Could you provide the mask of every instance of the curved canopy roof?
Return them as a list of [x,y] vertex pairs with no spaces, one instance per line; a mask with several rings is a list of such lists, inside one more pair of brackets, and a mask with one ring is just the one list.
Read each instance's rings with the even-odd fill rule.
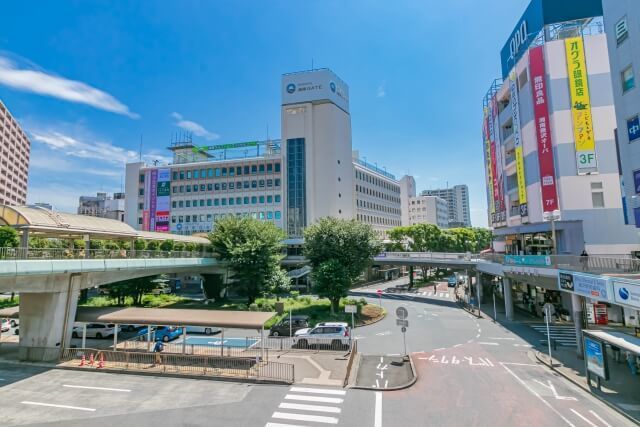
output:
[[139,231],[125,223],[117,220],[52,211],[38,207],[0,205],[0,226],[7,225],[20,230],[28,230],[31,235],[59,238],[82,238],[87,235],[91,238],[98,239],[104,239],[127,240],[131,239],[152,240],[164,240],[171,239],[185,243],[210,244],[208,239],[201,237],[177,235],[167,233],[147,232]]

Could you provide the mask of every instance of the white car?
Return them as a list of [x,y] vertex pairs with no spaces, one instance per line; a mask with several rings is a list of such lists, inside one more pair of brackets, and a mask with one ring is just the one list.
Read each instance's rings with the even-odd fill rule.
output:
[[[86,337],[89,338],[98,338],[96,339],[106,338],[115,334],[116,328],[116,324],[92,323],[88,323],[86,330]],[[72,333],[73,338],[78,338],[82,337],[83,331],[83,324],[75,324]],[[118,334],[121,330],[121,327],[117,326]]]
[[301,348],[307,348],[311,346],[328,346],[332,349],[340,349],[346,347],[350,347],[351,343],[350,329],[347,323],[339,322],[323,322],[318,324],[313,328],[307,328],[301,329],[295,332],[292,345]]
[[220,328],[211,327],[193,326],[187,326],[186,329],[186,333],[192,333],[203,334],[208,335],[217,334],[221,332]]
[[8,319],[2,319],[0,323],[0,331],[2,332],[6,332],[10,330],[11,326],[11,325]]

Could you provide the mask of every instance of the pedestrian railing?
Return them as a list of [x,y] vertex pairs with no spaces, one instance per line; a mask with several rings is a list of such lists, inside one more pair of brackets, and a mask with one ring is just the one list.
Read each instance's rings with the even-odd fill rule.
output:
[[68,249],[60,248],[56,249],[48,248],[44,249],[17,247],[19,248],[2,247],[0,250],[0,260],[57,260],[80,259],[129,259],[174,258],[206,258],[213,257],[213,253],[206,251],[167,251],[145,250],[109,249]]
[[[251,357],[262,356],[268,359],[268,354],[269,348],[262,348],[255,346],[256,341],[247,337],[245,346],[227,346],[215,343],[222,341],[217,337],[210,337],[213,344],[196,344],[168,342],[163,344],[163,353],[210,356],[227,357]],[[150,345],[146,340],[146,336],[139,336],[122,342],[117,345],[117,351],[129,351],[133,352],[142,351],[147,351],[153,347],[153,341]]]
[[323,337],[303,336],[295,336],[291,337],[285,336],[269,336],[262,339],[259,337],[250,337],[249,340],[257,340],[252,348],[257,351],[261,349],[279,351],[313,351],[317,352],[324,351],[337,351],[342,352],[350,350],[354,340],[350,337],[327,338]]
[[285,363],[273,362],[259,356],[251,357],[222,357],[202,355],[188,355],[160,352],[156,353],[148,352],[116,351],[85,348],[72,348],[63,351],[59,361],[61,366],[78,368],[116,370],[136,372],[145,372],[157,374],[234,378],[262,381],[267,380],[294,383],[294,365]]

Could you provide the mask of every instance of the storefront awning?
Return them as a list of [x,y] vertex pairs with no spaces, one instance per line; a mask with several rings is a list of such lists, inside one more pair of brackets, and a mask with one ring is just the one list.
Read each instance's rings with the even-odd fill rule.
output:
[[625,350],[640,356],[640,338],[621,332],[597,330],[584,330],[583,333],[587,335],[620,348],[620,349]]

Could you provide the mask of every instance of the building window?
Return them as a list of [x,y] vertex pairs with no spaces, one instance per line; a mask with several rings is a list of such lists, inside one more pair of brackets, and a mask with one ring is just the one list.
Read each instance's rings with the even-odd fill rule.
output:
[[207,199],[207,206],[212,206],[212,199]]
[[242,167],[238,166],[237,168],[236,166],[236,175],[242,175]]
[[247,205],[249,204],[250,198],[247,196],[245,196],[243,200],[244,204]]
[[199,172],[198,170],[194,170],[193,173],[193,177],[194,179],[198,179],[200,175],[199,176]]
[[213,177],[213,169],[211,168],[210,167],[207,171],[207,175],[209,178]]
[[255,188],[253,189],[257,188],[257,182],[258,181],[255,180],[251,181],[251,188]]
[[252,165],[251,168],[251,172],[252,174],[256,174],[257,172],[257,165]]
[[253,204],[257,204],[257,196],[252,196],[251,199],[251,203]]
[[143,196],[144,194],[144,189],[142,188],[140,189],[139,190],[139,196]]
[[177,203],[176,201],[172,201],[172,208],[177,208]]
[[244,175],[248,175],[250,170],[248,165],[246,166],[244,166],[244,172],[243,170]]
[[246,189],[250,188],[250,182],[248,181],[244,181],[243,184],[243,188]]
[[518,80],[519,88],[521,89],[525,86],[528,81],[528,78],[527,69],[526,69],[519,75]]
[[264,204],[265,202],[265,197],[263,196],[259,196],[259,202],[260,204]]
[[140,174],[139,177],[139,181],[140,183],[144,183],[145,177],[145,175],[144,174]]
[[176,171],[175,170],[172,174],[172,178],[173,180],[177,180],[178,178],[178,172]]
[[139,225],[143,224],[143,219],[142,217],[138,217],[138,223]]
[[[301,236],[302,232],[306,225],[306,173],[305,142],[305,138],[287,139],[287,156],[288,160],[287,175],[287,231],[290,236]],[[280,179],[275,179],[275,187],[280,187]],[[279,219],[280,211],[276,211],[276,219]],[[276,172],[279,172],[279,163],[276,163]]]
[[191,171],[187,171],[186,174],[186,179],[189,179],[187,180],[191,179]]
[[279,195],[275,195],[275,201],[276,203],[280,203],[281,201],[281,196]]
[[219,206],[220,203],[218,198],[214,199],[214,206]]
[[268,165],[267,163],[267,173],[272,173],[273,171],[273,164],[269,163]]
[[178,201],[178,206],[179,208],[183,208],[184,206],[184,201],[180,200],[182,201]]
[[215,191],[219,191],[220,189],[220,185],[221,184],[218,183],[214,184],[214,187]]
[[605,208],[604,197],[603,186],[602,182],[591,182],[591,188],[592,202],[593,208]]
[[273,197],[270,195],[268,195],[267,198],[267,203],[269,204],[273,203]]
[[185,204],[187,208],[191,207],[191,201],[189,200],[188,199],[185,203]]
[[201,184],[200,187],[200,191],[205,191],[205,184]]
[[275,211],[275,219],[277,220],[281,219],[281,212],[279,211]]
[[635,87],[635,81],[633,69],[632,65],[630,65],[622,71],[622,83],[623,93],[625,93]]
[[264,174],[265,172],[265,166],[264,164],[260,164],[259,167],[259,172],[260,174]]
[[615,33],[617,45],[619,45],[627,39],[629,35],[628,32],[627,17],[625,16],[616,23],[615,28]]
[[208,191],[212,191],[213,189],[213,184],[209,183],[208,185],[207,183],[207,189]]

